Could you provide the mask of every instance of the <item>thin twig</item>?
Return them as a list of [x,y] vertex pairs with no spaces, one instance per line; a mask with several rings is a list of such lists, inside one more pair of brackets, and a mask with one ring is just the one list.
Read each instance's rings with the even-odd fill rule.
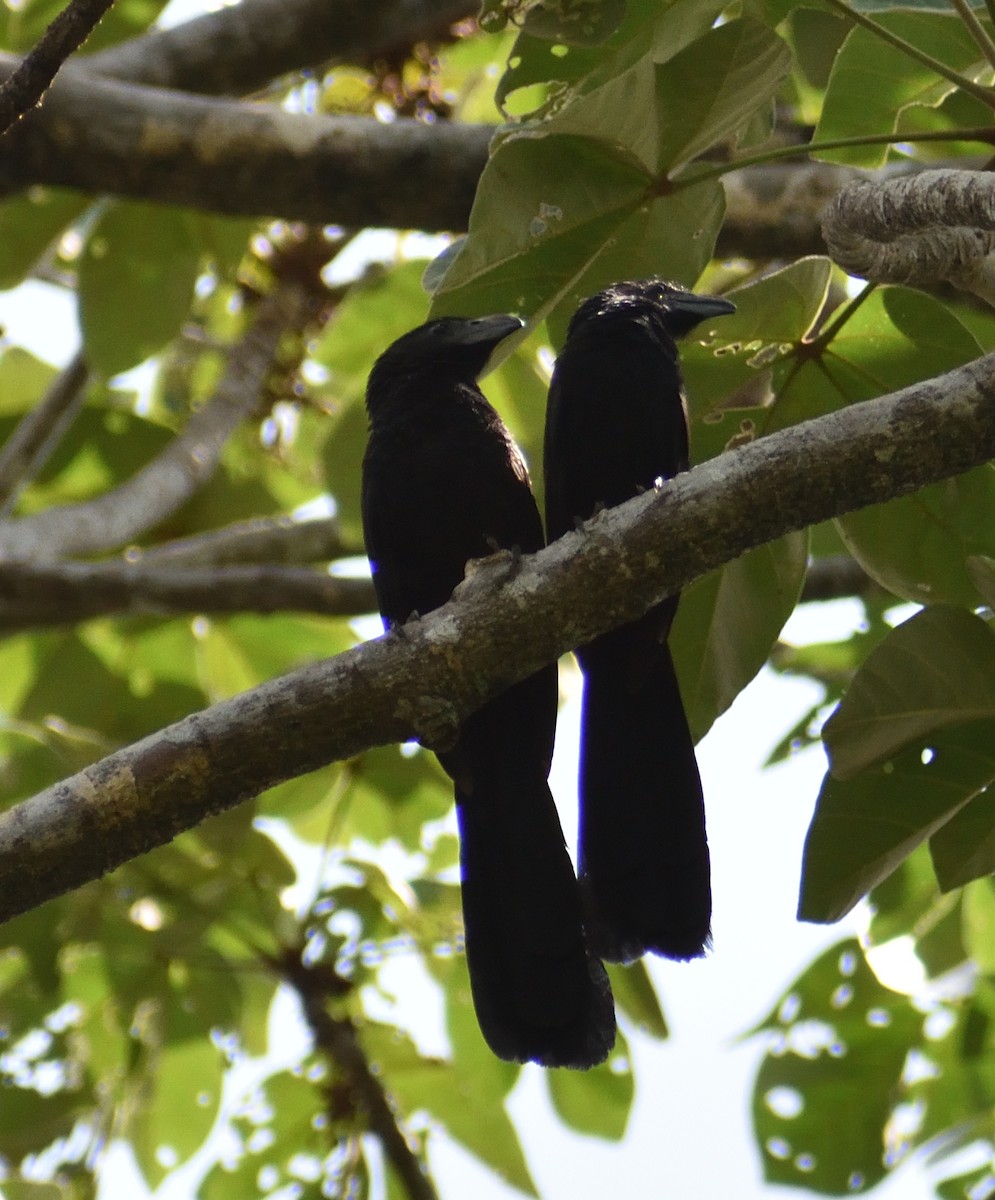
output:
[[37,105],[65,61],[86,39],[111,5],[114,0],[71,0],[66,8],[52,21],[39,41],[14,72],[0,87],[0,136],[18,120]]
[[326,991],[317,972],[309,971],[299,960],[288,955],[282,966],[285,978],[295,990],[301,1002],[305,1019],[312,1032],[316,1045],[344,1077],[351,1090],[353,1103],[364,1113],[370,1130],[379,1140],[387,1158],[412,1200],[438,1200],[437,1192],[402,1129],[381,1082],[374,1074],[351,1021],[331,1015],[326,1006]]
[[53,381],[41,399],[23,418],[0,451],[0,515],[8,515],[22,489],[37,475],[68,429],[84,403],[89,372],[82,354],[78,352]]

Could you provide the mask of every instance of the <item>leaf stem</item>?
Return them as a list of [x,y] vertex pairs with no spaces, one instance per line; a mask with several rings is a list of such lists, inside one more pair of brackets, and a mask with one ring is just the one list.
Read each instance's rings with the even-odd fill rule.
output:
[[851,298],[847,302],[819,334],[808,343],[808,347],[820,351],[829,345],[843,327],[855,314],[859,308],[869,297],[878,285],[873,282],[868,282],[857,295]]
[[975,14],[968,0],[949,0],[960,17],[962,22],[970,33],[991,66],[995,67],[995,44]]
[[888,145],[916,142],[974,141],[995,146],[995,126],[982,126],[947,130],[864,135],[835,139],[829,139],[790,146],[780,146],[719,164],[693,164],[680,174],[680,179],[672,181],[688,184],[699,182],[704,179],[720,177],[735,170],[817,152],[863,146]]

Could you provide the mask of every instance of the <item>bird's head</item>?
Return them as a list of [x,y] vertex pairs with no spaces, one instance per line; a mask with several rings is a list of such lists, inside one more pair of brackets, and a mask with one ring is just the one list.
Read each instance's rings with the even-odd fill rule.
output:
[[703,321],[735,312],[735,305],[721,297],[696,294],[676,284],[657,279],[638,281],[620,281],[593,295],[580,306],[571,323],[570,331],[592,319],[617,316],[654,323],[660,321],[668,334],[673,338],[685,336]]
[[431,320],[401,336],[378,358],[370,375],[370,390],[381,381],[386,384],[425,375],[438,382],[453,381],[473,383],[484,370],[495,348],[510,335],[522,328],[523,322],[515,316],[498,314],[476,318],[444,317]]

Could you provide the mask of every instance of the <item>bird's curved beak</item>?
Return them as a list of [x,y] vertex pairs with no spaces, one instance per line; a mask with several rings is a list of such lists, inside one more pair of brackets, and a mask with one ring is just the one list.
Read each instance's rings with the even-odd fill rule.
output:
[[736,306],[730,301],[722,297],[703,295],[688,292],[668,300],[668,306],[671,310],[694,318],[696,322],[719,316],[730,314],[736,312]]

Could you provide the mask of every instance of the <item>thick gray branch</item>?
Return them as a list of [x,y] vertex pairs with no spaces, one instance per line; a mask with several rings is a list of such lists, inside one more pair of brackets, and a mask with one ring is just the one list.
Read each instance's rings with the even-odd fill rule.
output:
[[[0,197],[41,182],[237,215],[273,216],[316,223],[438,230],[464,229],[493,130],[487,126],[442,122],[431,125],[405,118],[386,124],[371,118],[289,113],[277,106],[206,98],[94,78],[70,65],[53,86],[42,109],[29,115],[12,131],[0,163]],[[0,72],[11,67],[10,57],[0,55]]]
[[271,785],[380,745],[418,735],[429,741],[451,735],[454,724],[502,688],[605,630],[632,618],[700,575],[774,537],[912,491],[995,458],[995,354],[933,380],[782,431],[715,458],[662,487],[601,515],[538,554],[525,557],[509,581],[506,561],[477,563],[450,603],[414,624],[197,713],[106,758],[0,816],[0,919],[8,918],[93,878]]
[[119,547],[147,532],[182,506],[214,473],[227,438],[260,406],[281,336],[287,328],[299,328],[306,319],[309,298],[296,286],[284,285],[262,300],[252,326],[232,350],[225,373],[209,402],[191,416],[184,430],[153,460],[126,482],[92,500],[0,522],[0,559],[47,561],[95,553]]
[[[372,225],[440,231],[464,231],[478,182],[494,127],[441,121],[431,125],[402,118],[388,125],[371,118],[289,113],[273,105],[227,101],[96,78],[70,63],[50,92],[43,107],[19,124],[0,162],[0,197],[37,184],[59,185],[229,214],[361,227]],[[747,168],[726,175],[727,212],[717,252],[754,258],[788,257],[825,251],[819,217],[834,194],[858,174],[849,168],[800,162]],[[0,54],[0,76],[17,62]]]
[[170,29],[154,31],[86,57],[85,66],[93,73],[128,81],[204,94],[246,94],[289,72],[341,61],[362,63],[393,50],[444,35],[452,24],[476,12],[474,0],[334,0],[242,0],[240,4],[223,7]]
[[853,181],[836,196],[824,215],[823,232],[832,257],[847,271],[872,281],[933,286],[937,280],[946,280],[995,304],[995,187],[990,173],[959,170],[932,170],[908,177],[883,182]]

